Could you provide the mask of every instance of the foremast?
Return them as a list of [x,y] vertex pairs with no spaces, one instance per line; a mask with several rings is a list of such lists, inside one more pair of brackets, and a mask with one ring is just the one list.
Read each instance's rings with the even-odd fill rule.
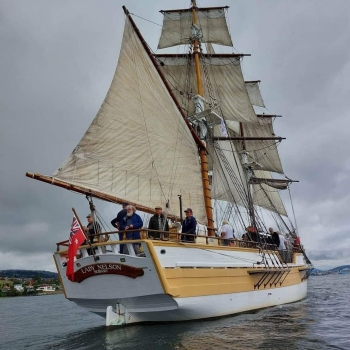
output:
[[[212,204],[211,191],[209,179],[208,166],[207,153],[205,148],[199,148],[200,161],[201,167],[203,190],[205,205],[207,220],[208,236],[215,236],[214,228],[213,211]],[[197,19],[196,0],[192,0],[192,7],[193,29],[192,31],[193,35],[193,51],[195,66],[197,85],[198,99],[203,101],[203,86],[201,74],[200,61],[200,56],[199,41],[194,34],[196,30],[197,24]]]

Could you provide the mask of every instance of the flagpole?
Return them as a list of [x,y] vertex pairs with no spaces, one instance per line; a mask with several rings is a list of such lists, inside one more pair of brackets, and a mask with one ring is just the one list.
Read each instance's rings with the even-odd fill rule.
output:
[[75,209],[73,207],[72,210],[82,230],[87,242],[90,247],[90,251],[91,251],[95,261],[99,260],[99,258],[95,256],[95,252],[93,247],[92,246],[89,238],[85,233],[83,229],[83,226],[77,213]]

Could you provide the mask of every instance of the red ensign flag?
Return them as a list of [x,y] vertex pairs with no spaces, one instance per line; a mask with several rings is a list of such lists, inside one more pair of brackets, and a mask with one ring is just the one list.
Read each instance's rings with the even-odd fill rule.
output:
[[74,281],[74,258],[80,246],[85,240],[86,238],[80,226],[78,221],[74,215],[73,219],[70,233],[67,262],[66,273],[66,275],[70,281]]

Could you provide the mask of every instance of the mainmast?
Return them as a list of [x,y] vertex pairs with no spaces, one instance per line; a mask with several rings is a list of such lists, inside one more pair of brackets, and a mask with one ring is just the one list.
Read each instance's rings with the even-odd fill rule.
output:
[[[214,228],[213,211],[211,199],[211,192],[209,178],[208,169],[208,165],[206,149],[200,146],[199,151],[201,168],[203,189],[205,204],[206,214],[207,218],[208,236],[215,236]],[[193,30],[193,53],[194,57],[196,74],[198,98],[196,99],[203,101],[203,87],[201,74],[200,63],[200,58],[199,41],[194,34],[196,29],[197,24],[197,20],[196,1],[192,0],[192,4]]]

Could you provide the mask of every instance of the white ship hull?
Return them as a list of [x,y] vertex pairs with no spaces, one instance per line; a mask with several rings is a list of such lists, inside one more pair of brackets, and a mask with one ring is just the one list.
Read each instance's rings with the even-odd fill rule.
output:
[[[100,270],[94,275],[79,282],[71,282],[65,277],[64,255],[57,252],[54,256],[67,298],[89,311],[106,318],[106,325],[123,325],[144,322],[167,322],[193,320],[217,317],[294,302],[305,298],[307,294],[307,281],[302,279],[306,272],[304,263],[301,256],[297,256],[298,261],[289,265],[291,273],[271,272],[259,287],[253,287],[261,280],[264,273],[249,275],[249,272],[256,271],[257,267],[263,270],[274,260],[274,256],[264,257],[265,264],[256,264],[262,261],[263,254],[257,250],[199,246],[190,244],[184,245],[146,241],[141,243],[146,257],[118,254],[118,244],[98,247],[96,254],[99,258],[95,269],[117,266],[116,264],[143,270],[144,275],[134,278],[117,274],[102,274]],[[86,269],[95,264],[93,257],[85,254],[83,258],[76,260],[76,270]]]

